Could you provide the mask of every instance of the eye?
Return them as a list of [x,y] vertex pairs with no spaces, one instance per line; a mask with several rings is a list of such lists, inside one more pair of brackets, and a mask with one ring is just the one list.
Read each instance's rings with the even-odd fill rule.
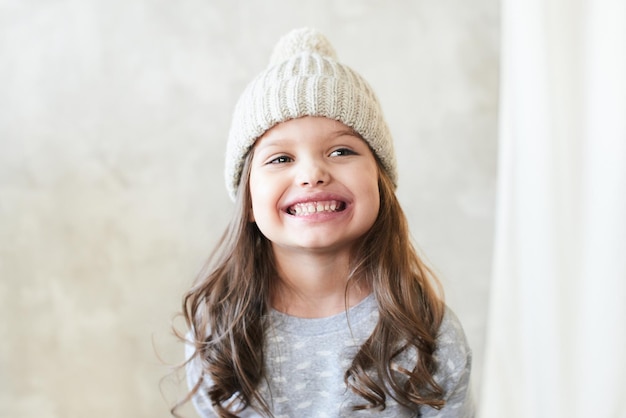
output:
[[268,161],[267,164],[280,164],[287,163],[293,161],[290,157],[283,155],[276,157]]
[[330,156],[341,156],[356,155],[356,152],[348,148],[339,148],[330,153]]

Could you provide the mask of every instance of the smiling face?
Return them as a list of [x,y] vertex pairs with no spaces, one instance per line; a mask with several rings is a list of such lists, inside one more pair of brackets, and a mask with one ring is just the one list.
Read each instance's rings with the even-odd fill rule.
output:
[[250,193],[252,205],[252,216],[261,232],[271,241],[275,251],[311,251],[315,252],[334,251],[350,251],[353,244],[369,230],[376,219],[379,209],[378,168],[373,154],[368,145],[350,128],[340,122],[320,117],[303,117],[278,124],[264,134],[255,144],[250,173]]

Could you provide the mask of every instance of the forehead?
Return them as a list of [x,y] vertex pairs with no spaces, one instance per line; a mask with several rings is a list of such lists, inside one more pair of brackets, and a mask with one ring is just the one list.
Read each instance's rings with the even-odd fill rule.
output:
[[353,137],[362,141],[361,137],[355,130],[339,121],[322,117],[302,117],[277,124],[263,134],[255,143],[255,147],[262,146],[277,145],[292,142],[320,142],[326,140],[330,140],[341,137]]

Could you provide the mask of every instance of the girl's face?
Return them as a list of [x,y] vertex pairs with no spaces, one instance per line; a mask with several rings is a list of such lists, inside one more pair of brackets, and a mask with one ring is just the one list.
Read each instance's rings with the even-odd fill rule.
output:
[[374,157],[368,145],[350,128],[338,121],[320,117],[304,117],[278,124],[264,134],[255,144],[249,181],[252,206],[252,217],[260,230],[272,243],[275,250],[288,251],[308,251],[319,252],[351,250],[353,244],[370,229],[377,217],[379,209],[378,168]]

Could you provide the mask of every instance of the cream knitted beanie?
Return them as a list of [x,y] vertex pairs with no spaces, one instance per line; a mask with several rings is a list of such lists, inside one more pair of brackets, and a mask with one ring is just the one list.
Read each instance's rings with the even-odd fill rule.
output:
[[377,98],[367,82],[353,70],[338,62],[333,47],[323,35],[315,30],[304,28],[294,30],[282,37],[274,48],[269,67],[255,78],[245,89],[235,108],[227,145],[225,175],[229,196],[234,200],[240,183],[244,159],[257,139],[273,126],[281,122],[305,116],[321,116],[337,120],[352,128],[363,137],[377,156],[393,182],[397,185],[396,161],[390,133]]

